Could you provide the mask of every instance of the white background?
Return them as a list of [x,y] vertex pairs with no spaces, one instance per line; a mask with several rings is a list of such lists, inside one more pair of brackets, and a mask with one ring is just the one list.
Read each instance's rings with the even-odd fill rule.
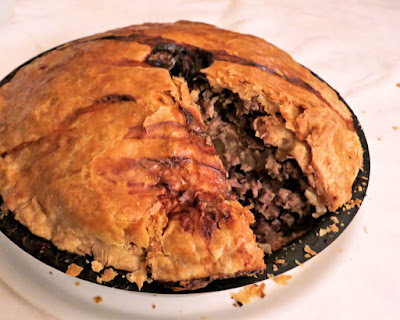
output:
[[[126,307],[127,318],[138,319],[147,311],[147,318],[161,319],[168,316],[177,319],[232,319],[236,316],[241,319],[400,319],[400,208],[399,204],[400,158],[400,129],[396,130],[392,126],[400,126],[400,87],[395,85],[400,82],[400,1],[357,0],[313,1],[150,1],[69,1],[38,0],[34,1],[17,1],[13,17],[8,23],[0,27],[0,79],[20,64],[43,51],[65,42],[112,28],[145,22],[166,21],[170,22],[180,19],[203,21],[236,31],[258,35],[288,52],[298,61],[315,72],[341,93],[358,117],[366,134],[371,154],[371,177],[366,199],[355,219],[337,241],[315,258],[290,273],[294,276],[286,287],[267,283],[266,297],[240,309],[232,307],[228,292],[212,295],[202,295],[190,298],[174,298],[168,300],[153,296],[144,299],[133,294]],[[84,284],[81,288],[74,287],[69,294],[88,292],[79,302],[56,293],[60,286],[73,286],[73,281],[58,274],[57,287],[38,279],[35,272],[51,268],[29,266],[34,263],[12,257],[22,253],[6,250],[2,241],[0,268],[0,319],[27,319],[36,320],[73,319],[70,310],[86,309],[87,314],[102,313],[102,319],[120,319],[112,316],[112,306],[107,304],[121,294],[116,290],[104,294],[109,300],[95,306],[89,295],[94,296],[93,286]],[[10,268],[9,264],[18,262],[23,265]],[[201,305],[202,313],[195,311],[195,305]],[[154,310],[150,307],[153,302],[158,307]],[[104,305],[111,309],[103,312]],[[82,319],[90,318],[82,313]]]

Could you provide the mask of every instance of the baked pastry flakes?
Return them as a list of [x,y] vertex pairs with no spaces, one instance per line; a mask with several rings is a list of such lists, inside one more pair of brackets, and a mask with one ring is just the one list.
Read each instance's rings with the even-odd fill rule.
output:
[[148,274],[155,280],[177,289],[197,289],[216,279],[253,274],[264,271],[263,253],[277,250],[306,231],[309,224],[328,210],[334,211],[351,197],[351,187],[362,163],[362,147],[353,126],[351,114],[333,90],[292,59],[288,54],[259,38],[223,30],[207,24],[180,21],[172,24],[144,24],[115,30],[74,41],[47,52],[20,69],[0,90],[0,190],[6,206],[32,233],[49,240],[61,250],[92,256],[101,264],[140,275],[140,285]]

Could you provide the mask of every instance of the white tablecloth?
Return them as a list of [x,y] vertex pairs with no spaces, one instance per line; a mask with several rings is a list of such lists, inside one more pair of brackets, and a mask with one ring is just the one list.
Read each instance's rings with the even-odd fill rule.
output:
[[[342,236],[348,240],[336,244],[334,257],[324,257],[327,253],[321,253],[322,258],[311,262],[302,281],[302,272],[297,274],[297,282],[289,283],[287,300],[280,306],[276,305],[273,319],[376,319],[400,319],[400,256],[399,252],[400,236],[400,212],[398,186],[400,179],[400,128],[400,90],[400,57],[400,1],[390,0],[281,1],[277,0],[253,1],[199,1],[164,1],[84,0],[63,1],[43,0],[29,1],[17,1],[14,15],[9,23],[0,27],[0,79],[5,76],[17,66],[43,51],[65,42],[112,28],[145,22],[160,21],[174,21],[180,19],[203,21],[236,31],[258,35],[290,53],[295,59],[315,72],[341,93],[358,117],[366,134],[370,149],[372,169],[369,189],[361,210]],[[16,319],[45,320],[56,319],[27,302],[6,285],[8,275],[0,274],[0,319]],[[250,314],[247,319],[269,319],[269,309],[265,308],[262,314]],[[265,300],[272,299],[267,293]]]

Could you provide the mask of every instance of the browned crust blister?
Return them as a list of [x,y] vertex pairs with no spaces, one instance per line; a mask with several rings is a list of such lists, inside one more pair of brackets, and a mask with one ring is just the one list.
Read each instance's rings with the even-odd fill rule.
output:
[[289,153],[298,163],[328,207],[333,211],[351,197],[351,186],[361,165],[362,149],[353,127],[350,112],[331,89],[298,64],[287,54],[261,39],[218,29],[209,25],[182,21],[172,24],[148,24],[111,31],[67,44],[36,59],[18,71],[10,82],[4,84],[0,90],[0,188],[6,207],[15,213],[15,218],[37,235],[52,241],[58,248],[82,255],[91,255],[103,265],[134,272],[151,272],[153,279],[168,283],[188,283],[200,279],[217,279],[264,270],[263,252],[258,248],[249,225],[254,219],[251,212],[232,199],[224,168],[207,136],[198,107],[192,103],[185,82],[180,79],[172,79],[167,70],[153,67],[146,63],[146,58],[158,44],[174,43],[211,52],[211,65],[203,71],[212,86],[226,88],[238,94],[243,99],[257,98],[267,112],[272,105],[278,105],[287,130],[293,133],[296,139]]

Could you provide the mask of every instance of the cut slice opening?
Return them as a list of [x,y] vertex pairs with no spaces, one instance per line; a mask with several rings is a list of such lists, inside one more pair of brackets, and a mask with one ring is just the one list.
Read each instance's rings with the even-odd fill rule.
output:
[[148,64],[169,70],[171,76],[177,76],[184,77],[188,85],[192,99],[200,106],[203,119],[209,136],[227,172],[233,195],[244,206],[248,206],[254,214],[255,222],[251,227],[256,237],[257,243],[268,254],[278,250],[306,232],[316,221],[315,217],[327,210],[317,202],[315,190],[295,160],[280,152],[278,148],[264,142],[257,131],[257,122],[272,119],[284,125],[285,121],[279,112],[279,108],[272,114],[267,113],[255,96],[250,100],[242,100],[238,94],[226,88],[214,87],[208,82],[206,76],[200,71],[213,63],[213,53],[197,48],[189,46],[183,46],[173,43],[165,43],[156,46],[146,60]]

